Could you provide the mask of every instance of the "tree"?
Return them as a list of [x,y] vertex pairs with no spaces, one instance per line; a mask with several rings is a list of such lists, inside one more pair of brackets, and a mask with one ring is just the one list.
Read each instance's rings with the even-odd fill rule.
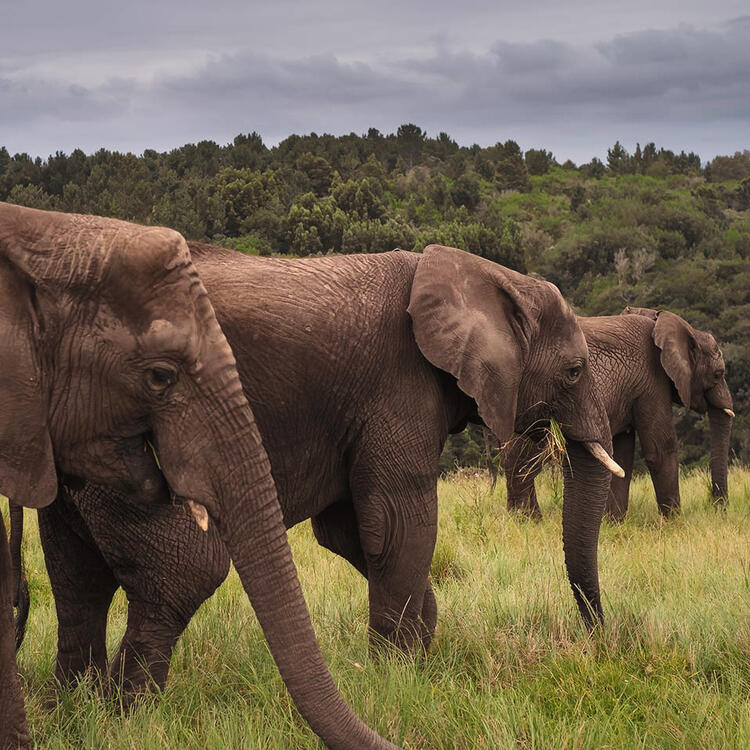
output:
[[398,126],[396,137],[400,156],[403,158],[408,168],[412,168],[419,159],[425,138],[425,134],[419,126],[409,123]]
[[547,173],[551,167],[556,163],[554,157],[551,152],[543,149],[529,149],[524,153],[525,164],[530,175],[542,175]]
[[309,152],[306,152],[296,160],[296,168],[305,173],[310,181],[311,187],[317,196],[321,197],[327,194],[329,190],[334,177],[334,171],[329,162],[324,158],[313,154]]
[[528,171],[519,150],[517,153],[513,153],[505,158],[497,164],[495,178],[496,183],[499,190],[517,190],[521,192],[527,192],[531,190],[531,184]]
[[608,149],[607,156],[607,164],[610,171],[615,174],[624,174],[632,171],[632,162],[628,153],[618,140],[612,148]]
[[471,211],[476,208],[480,200],[480,189],[479,182],[475,176],[467,173],[459,177],[454,183],[450,190],[451,199],[456,206],[464,206]]

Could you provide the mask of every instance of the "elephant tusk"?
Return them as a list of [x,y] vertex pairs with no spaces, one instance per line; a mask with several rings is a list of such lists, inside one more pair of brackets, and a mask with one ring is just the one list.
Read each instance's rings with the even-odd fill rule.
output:
[[209,516],[205,506],[195,501],[187,499],[186,502],[190,511],[198,526],[206,533],[208,529]]
[[598,442],[584,442],[583,445],[591,454],[595,458],[599,461],[611,472],[617,477],[624,478],[625,474],[624,470],[621,468]]
[[728,408],[724,408],[723,411],[726,414],[730,417],[733,418],[735,417],[735,413],[732,410]]

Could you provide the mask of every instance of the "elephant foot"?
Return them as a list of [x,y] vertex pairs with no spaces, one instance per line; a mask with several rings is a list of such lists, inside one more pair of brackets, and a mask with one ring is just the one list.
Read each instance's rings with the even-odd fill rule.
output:
[[18,730],[8,730],[7,733],[4,727],[0,735],[0,750],[31,750],[31,739],[25,726]]
[[604,514],[603,518],[610,524],[614,525],[623,523],[626,516],[625,512],[607,510]]
[[538,505],[531,506],[520,504],[519,505],[509,506],[507,510],[520,520],[526,520],[538,522],[544,518]]
[[675,518],[681,514],[681,507],[679,503],[672,505],[659,505],[659,510],[661,515],[666,519]]
[[413,659],[421,655],[425,655],[428,650],[434,634],[434,624],[431,628],[421,619],[415,623],[398,623],[391,629],[385,632],[381,629],[369,628],[369,653],[372,658],[379,659],[385,655],[395,653]]
[[120,651],[110,667],[108,684],[109,688],[109,695],[124,711],[128,711],[138,702],[144,698],[159,692],[163,689],[166,683],[169,669],[169,657],[151,655],[148,659],[144,654],[130,648],[125,648]]

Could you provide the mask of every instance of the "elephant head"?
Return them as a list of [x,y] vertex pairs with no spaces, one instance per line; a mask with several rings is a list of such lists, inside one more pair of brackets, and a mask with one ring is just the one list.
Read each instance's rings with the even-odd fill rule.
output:
[[648,316],[655,321],[652,337],[660,352],[660,363],[672,383],[675,402],[701,414],[708,412],[711,434],[711,454],[710,465],[712,480],[712,491],[716,501],[725,501],[728,497],[727,479],[729,442],[732,420],[734,416],[732,399],[725,377],[725,364],[717,342],[710,333],[695,329],[681,317],[668,311],[657,311],[646,308],[626,307],[622,314],[636,314]]
[[55,500],[58,482],[80,479],[118,487],[153,503],[188,499],[215,521],[258,617],[286,685],[304,717],[330,747],[391,747],[355,717],[334,685],[318,647],[294,567],[268,461],[249,405],[244,396],[232,354],[181,235],[168,229],[138,226],[117,220],[40,211],[0,203],[0,395],[0,491],[20,503],[38,508]]
[[611,440],[608,419],[595,391],[588,365],[588,347],[575,316],[554,285],[516,272],[454,248],[432,245],[425,249],[414,278],[409,309],[418,346],[428,361],[455,377],[459,388],[476,402],[479,415],[503,445],[514,432],[525,433],[546,425],[553,416],[560,424],[567,441],[570,462],[567,469],[563,515],[563,536],[568,574],[582,615],[589,625],[601,614],[597,566],[598,535],[611,471],[622,472],[609,455]]

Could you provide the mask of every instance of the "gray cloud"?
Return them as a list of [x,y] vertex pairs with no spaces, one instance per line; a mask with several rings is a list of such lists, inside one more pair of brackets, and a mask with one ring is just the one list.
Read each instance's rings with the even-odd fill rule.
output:
[[[392,132],[402,122],[415,122],[434,134],[444,130],[462,142],[489,144],[512,137],[525,147],[550,147],[557,156],[582,161],[601,154],[616,138],[630,146],[650,140],[672,148],[698,151],[704,158],[748,147],[745,130],[750,110],[750,16],[739,17],[718,26],[676,25],[604,36],[515,38],[500,33],[534,17],[528,12],[495,13],[497,24],[479,23],[484,46],[466,42],[466,22],[448,37],[444,23],[455,15],[455,4],[432,2],[434,14],[409,27],[415,8],[385,2],[405,24],[393,24],[391,46],[377,44],[387,30],[381,20],[363,32],[330,15],[326,38],[317,38],[326,8],[289,2],[258,9],[250,40],[281,33],[267,24],[287,21],[286,48],[240,40],[239,30],[248,28],[248,7],[219,2],[216,12],[220,18],[236,22],[226,27],[224,47],[216,47],[213,31],[197,32],[206,15],[189,2],[156,46],[154,33],[170,20],[161,5],[134,0],[119,17],[93,16],[85,40],[107,24],[119,32],[107,52],[98,40],[85,45],[85,54],[76,57],[73,39],[31,59],[16,41],[0,50],[0,144],[42,155],[79,146],[90,152],[101,146],[124,150],[163,149],[206,138],[226,142],[239,132],[259,131],[267,142],[275,142],[293,132],[365,132],[369,126]],[[464,14],[486,22],[487,6],[470,0],[462,6]],[[37,34],[40,39],[53,35],[56,10]],[[362,11],[361,25],[374,18],[372,4],[356,2]],[[69,5],[74,18],[89,6],[78,0]],[[554,19],[561,19],[559,4],[542,4]],[[367,45],[356,44],[368,31],[376,39]],[[133,41],[138,24],[152,31]],[[441,9],[447,14],[440,27],[433,19]],[[682,6],[696,14],[698,6],[686,1]],[[25,10],[15,10],[20,24]],[[183,46],[191,37],[194,51]]]

